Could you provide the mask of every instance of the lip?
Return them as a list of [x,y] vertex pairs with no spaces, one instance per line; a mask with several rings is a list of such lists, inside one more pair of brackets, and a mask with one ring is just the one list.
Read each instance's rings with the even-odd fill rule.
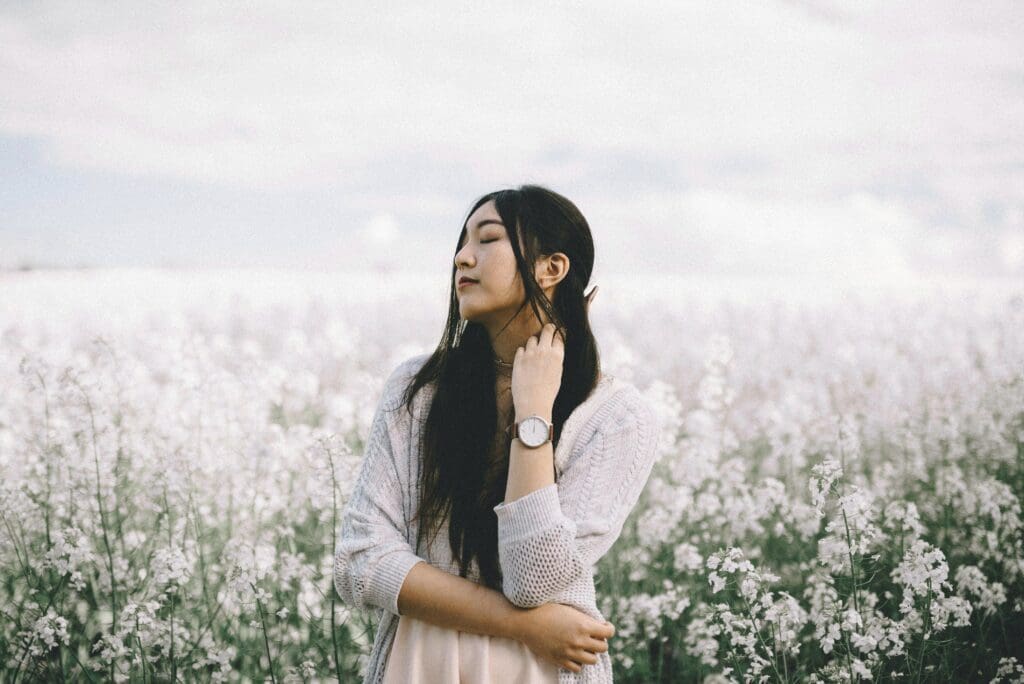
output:
[[458,281],[457,287],[461,288],[465,286],[478,283],[479,282],[474,280],[465,278]]

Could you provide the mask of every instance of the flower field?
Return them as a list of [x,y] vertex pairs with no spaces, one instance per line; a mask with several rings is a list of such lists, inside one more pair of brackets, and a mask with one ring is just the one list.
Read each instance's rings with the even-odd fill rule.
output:
[[[1024,288],[953,286],[853,293],[804,287],[711,286],[699,280],[641,283],[604,279],[591,313],[605,371],[636,384],[659,409],[665,424],[659,461],[622,537],[597,568],[598,604],[618,633],[609,643],[618,682],[1024,681]],[[441,335],[447,292],[443,277],[392,277],[387,288],[355,276],[249,273],[129,272],[4,274],[0,282],[0,681],[360,681],[376,618],[341,605],[332,585],[333,546],[383,380],[401,360],[432,349]]]

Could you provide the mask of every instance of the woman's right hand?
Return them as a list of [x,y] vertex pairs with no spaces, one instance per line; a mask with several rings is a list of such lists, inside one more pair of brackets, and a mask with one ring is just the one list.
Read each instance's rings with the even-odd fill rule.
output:
[[608,651],[607,639],[614,635],[614,627],[609,623],[596,620],[574,607],[558,603],[547,603],[537,607],[524,609],[519,640],[541,659],[573,672],[580,672],[583,665],[598,663],[597,653]]

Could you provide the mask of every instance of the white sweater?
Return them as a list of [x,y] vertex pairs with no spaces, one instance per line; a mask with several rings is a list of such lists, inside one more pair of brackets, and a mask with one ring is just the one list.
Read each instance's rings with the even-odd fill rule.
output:
[[[553,602],[571,605],[600,621],[605,619],[597,607],[593,577],[595,563],[612,547],[644,488],[657,457],[661,425],[653,407],[634,386],[606,375],[588,398],[573,411],[564,424],[555,454],[556,483],[495,507],[498,529],[498,547],[504,594],[515,606],[532,607]],[[389,376],[370,428],[359,477],[344,510],[334,566],[334,584],[341,599],[354,609],[379,611],[379,621],[363,683],[380,684],[399,622],[398,595],[409,570],[421,560],[457,575],[458,567],[451,555],[445,526],[422,554],[416,546],[417,524],[412,519],[419,501],[419,432],[434,392],[433,382],[422,388],[413,400],[414,421],[400,404],[403,390],[430,355],[422,354],[407,359]],[[612,682],[610,654],[600,652],[597,664],[584,665],[580,673],[559,669],[559,682]],[[474,559],[468,577],[479,582],[479,570]]]

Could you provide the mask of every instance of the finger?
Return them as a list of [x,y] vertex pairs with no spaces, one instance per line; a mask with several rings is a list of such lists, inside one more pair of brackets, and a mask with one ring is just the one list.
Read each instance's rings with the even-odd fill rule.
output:
[[555,328],[552,340],[552,346],[560,346],[564,348],[565,340],[565,333],[563,330]]
[[546,323],[542,328],[538,336],[539,338],[539,346],[551,346],[555,328],[554,323]]
[[529,350],[534,348],[538,346],[538,339],[536,335],[531,335],[525,344],[525,348]]
[[608,651],[608,645],[606,640],[596,639],[590,638],[583,648],[588,651],[595,653],[606,652]]
[[587,650],[581,649],[575,649],[569,652],[569,657],[574,661],[583,665],[592,664],[596,664],[598,661],[598,657],[593,653]]
[[577,663],[570,661],[564,661],[561,666],[564,669],[574,672],[578,673],[582,670],[582,666]]
[[615,635],[615,628],[611,623],[605,622],[599,626],[595,633],[591,634],[597,638],[609,638]]

